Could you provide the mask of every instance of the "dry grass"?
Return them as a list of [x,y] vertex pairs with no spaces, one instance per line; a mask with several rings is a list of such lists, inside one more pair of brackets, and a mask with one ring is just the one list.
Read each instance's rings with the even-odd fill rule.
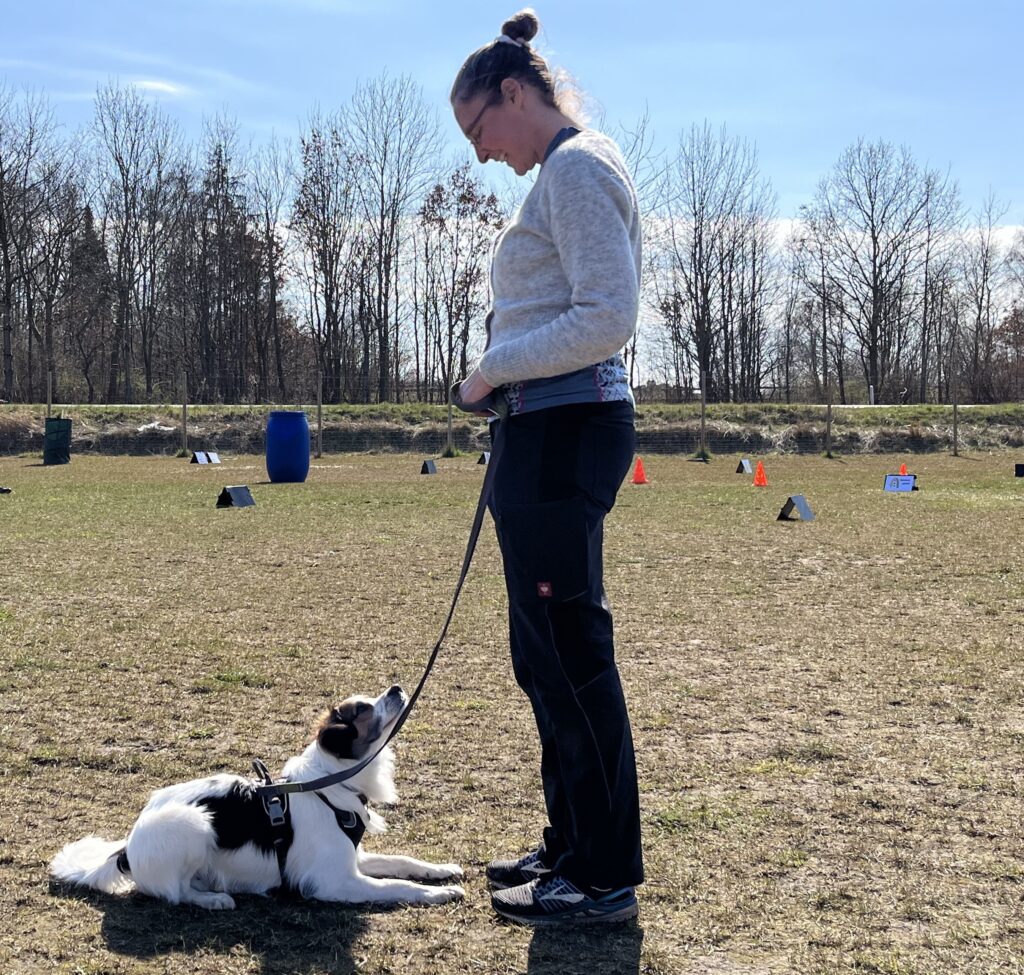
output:
[[[532,717],[511,676],[504,639],[503,593],[496,547],[488,531],[436,675],[398,744],[400,805],[386,812],[392,830],[374,845],[465,865],[467,901],[446,908],[378,910],[244,898],[234,913],[212,914],[137,897],[76,896],[47,882],[45,864],[62,842],[89,832],[122,836],[151,788],[216,770],[246,771],[254,754],[277,766],[302,743],[308,724],[324,703],[348,692],[414,684],[446,609],[483,470],[469,457],[439,463],[438,477],[420,477],[418,456],[340,455],[315,464],[306,485],[265,485],[260,458],[242,457],[210,470],[175,460],[78,457],[66,468],[38,468],[29,457],[0,458],[0,536],[0,965],[2,973],[504,973],[612,975],[686,973],[1021,973],[1024,942],[1022,559],[1024,486],[1006,453],[957,459],[932,454],[909,461],[923,488],[912,496],[883,495],[882,478],[901,458],[770,458],[768,489],[754,490],[727,457],[706,466],[671,457],[647,458],[648,487],[625,486],[608,528],[607,585],[616,609],[619,655],[638,741],[647,871],[638,926],[537,933],[496,922],[489,909],[481,868],[490,857],[527,849],[543,824]],[[819,520],[809,524],[775,522],[782,500],[796,490],[807,494]],[[252,484],[256,509],[217,511],[212,505],[221,484]]]

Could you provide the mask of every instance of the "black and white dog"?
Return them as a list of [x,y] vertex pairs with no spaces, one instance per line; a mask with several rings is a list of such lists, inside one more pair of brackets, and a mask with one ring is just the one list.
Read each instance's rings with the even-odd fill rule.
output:
[[[358,845],[362,832],[381,833],[386,827],[381,817],[366,806],[367,801],[394,802],[397,798],[393,781],[394,755],[389,747],[351,779],[322,791],[289,795],[291,832],[282,876],[269,817],[253,780],[225,773],[155,790],[126,839],[110,842],[91,836],[65,846],[50,864],[50,873],[58,880],[111,893],[137,891],[175,903],[189,903],[210,909],[233,909],[232,893],[263,893],[284,885],[307,897],[325,901],[441,904],[464,896],[460,886],[427,886],[413,881],[451,881],[462,877],[462,869],[454,864],[436,865],[407,857],[369,854]],[[315,727],[313,739],[303,752],[286,762],[282,776],[294,781],[315,779],[356,764],[384,736],[403,710],[408,698],[396,685],[376,699],[356,696],[325,713]]]

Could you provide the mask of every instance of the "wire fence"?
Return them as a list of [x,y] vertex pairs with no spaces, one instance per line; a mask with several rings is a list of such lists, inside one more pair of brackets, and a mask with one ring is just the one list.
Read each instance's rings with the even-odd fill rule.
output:
[[[119,455],[172,455],[206,449],[226,454],[264,454],[267,422],[272,410],[304,408],[310,420],[311,453],[387,451],[437,455],[450,447],[465,453],[490,449],[486,420],[456,414],[450,434],[444,416],[394,417],[325,414],[318,422],[317,407],[254,405],[191,408],[160,406],[92,407],[65,405],[53,407],[53,412],[72,419],[71,452]],[[766,413],[741,422],[709,416],[702,425],[697,406],[697,415],[675,420],[640,407],[637,417],[637,449],[639,453],[681,454],[790,453],[794,454],[928,452],[1024,447],[1024,422],[1017,416],[948,407],[929,407],[925,421],[914,408],[888,407],[884,423],[871,424],[852,407],[835,407],[830,424],[828,407],[795,407],[789,423],[786,413]],[[0,413],[0,456],[43,451],[46,407],[23,407],[12,413]]]

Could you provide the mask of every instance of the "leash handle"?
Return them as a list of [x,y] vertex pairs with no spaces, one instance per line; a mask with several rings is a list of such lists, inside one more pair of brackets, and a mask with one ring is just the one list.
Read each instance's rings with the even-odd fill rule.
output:
[[[449,628],[465,581],[467,577],[482,526],[487,505],[492,493],[494,474],[500,456],[504,433],[504,423],[499,421],[473,521],[461,570],[451,605],[440,634],[434,646],[421,679],[411,695],[405,708],[382,743],[369,755],[354,766],[323,777],[302,782],[281,781],[276,783],[271,781],[268,773],[263,785],[257,786],[256,791],[263,798],[303,792],[316,792],[353,777],[369,765],[396,736],[411,713],[429,677]],[[261,775],[267,770],[261,761],[255,759],[263,769],[256,768]]]

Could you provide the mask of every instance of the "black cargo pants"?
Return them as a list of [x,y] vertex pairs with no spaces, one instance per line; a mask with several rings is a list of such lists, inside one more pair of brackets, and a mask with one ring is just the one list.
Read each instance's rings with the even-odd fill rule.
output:
[[541,742],[541,772],[549,822],[544,832],[545,861],[574,883],[605,888],[632,886],[643,881],[637,777],[629,719],[614,656],[612,618],[603,586],[603,523],[632,460],[635,438],[631,403],[571,404],[508,417],[491,434],[501,440],[494,476],[491,506],[503,559],[508,594],[511,654],[515,677],[532,704]]

